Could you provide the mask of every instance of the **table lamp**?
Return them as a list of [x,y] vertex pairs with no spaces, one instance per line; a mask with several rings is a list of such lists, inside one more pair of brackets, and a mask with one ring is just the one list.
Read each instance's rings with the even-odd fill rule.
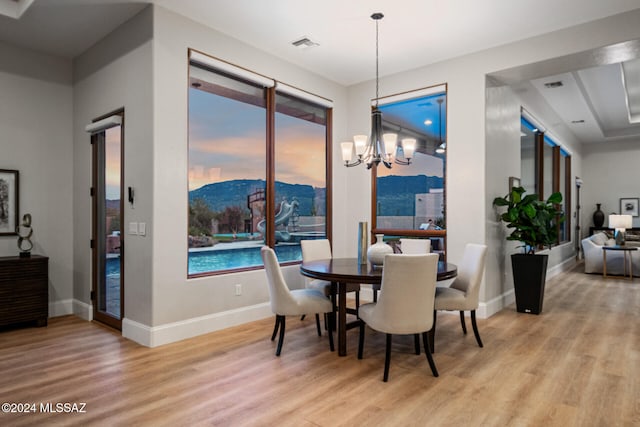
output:
[[625,245],[625,240],[624,233],[627,228],[632,228],[632,215],[624,215],[610,214],[609,217],[609,228],[614,228],[615,230],[614,234],[616,243],[616,245],[623,246]]

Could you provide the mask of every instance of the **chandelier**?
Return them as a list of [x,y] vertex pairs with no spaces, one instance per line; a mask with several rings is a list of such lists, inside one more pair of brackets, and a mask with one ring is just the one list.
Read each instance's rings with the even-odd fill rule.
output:
[[[379,91],[379,39],[378,22],[385,16],[381,13],[375,13],[370,16],[376,23],[376,91],[375,106],[372,110],[371,121],[371,134],[369,138],[367,135],[355,135],[352,142],[345,142],[341,143],[343,161],[346,167],[352,167],[364,163],[369,170],[373,165],[377,165],[382,162],[387,168],[391,168],[393,163],[407,165],[411,163],[411,159],[415,151],[416,143],[416,139],[410,138],[402,139],[399,146],[397,142],[398,138],[397,134],[391,133],[383,134],[382,121],[382,114],[378,107]],[[356,161],[351,161],[355,146]]]

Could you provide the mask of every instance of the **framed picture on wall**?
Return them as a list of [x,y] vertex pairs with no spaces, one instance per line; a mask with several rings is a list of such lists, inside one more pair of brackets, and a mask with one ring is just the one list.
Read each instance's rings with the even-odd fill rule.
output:
[[632,215],[633,217],[637,217],[640,215],[639,208],[639,198],[620,198],[620,214],[628,215]]
[[512,188],[521,186],[520,178],[516,177],[509,177],[509,193],[511,192]]
[[7,235],[16,235],[16,226],[18,225],[19,207],[19,172],[15,170],[0,169],[0,236]]

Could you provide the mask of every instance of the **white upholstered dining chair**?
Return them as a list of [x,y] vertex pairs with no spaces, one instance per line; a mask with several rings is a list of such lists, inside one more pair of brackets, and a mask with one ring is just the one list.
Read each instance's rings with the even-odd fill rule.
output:
[[458,272],[456,277],[449,287],[440,287],[436,288],[434,318],[434,325],[431,335],[432,351],[434,348],[434,340],[436,317],[437,310],[442,310],[459,311],[463,333],[467,334],[464,312],[470,311],[472,326],[477,343],[480,347],[484,347],[478,331],[476,319],[476,310],[479,304],[479,291],[485,267],[486,260],[487,246],[482,244],[474,244],[470,243],[465,246],[462,262],[458,266]]
[[359,310],[359,316],[361,320],[359,335],[358,358],[362,359],[363,353],[365,330],[365,324],[371,328],[386,334],[386,348],[383,381],[388,381],[391,346],[391,338],[393,334],[422,334],[426,356],[433,374],[437,378],[438,373],[431,354],[427,332],[431,330],[433,323],[433,312],[438,260],[439,256],[435,254],[413,255],[391,254],[385,256],[381,287],[382,291],[377,303],[363,304]]
[[[332,258],[332,252],[329,240],[327,239],[316,239],[312,240],[301,240],[301,246],[303,262],[308,262],[312,261]],[[335,306],[335,297],[331,295],[331,282],[305,277],[305,283],[307,288],[316,289],[324,293],[325,296],[331,297]],[[359,298],[360,284],[356,283],[348,283],[346,292],[355,292],[355,299],[356,311],[359,306]]]
[[[261,252],[269,287],[270,300],[272,312],[276,315],[275,324],[271,339],[273,341],[279,329],[279,338],[276,352],[276,356],[280,356],[284,339],[286,315],[299,316],[305,314],[315,314],[318,336],[322,336],[319,319],[319,313],[330,313],[334,310],[331,302],[320,290],[310,289],[302,289],[290,290],[287,285],[282,274],[275,252],[269,246],[262,246]],[[334,351],[332,327],[328,327],[330,350]]]
[[[400,250],[402,254],[427,254],[431,252],[431,241],[428,239],[418,239],[400,238]],[[373,295],[373,299],[376,303],[378,295],[377,294],[380,289],[380,285],[376,285],[372,285]],[[419,355],[419,349],[418,352]]]
[[400,238],[400,249],[403,254],[425,254],[431,252],[431,243],[430,239],[418,239]]

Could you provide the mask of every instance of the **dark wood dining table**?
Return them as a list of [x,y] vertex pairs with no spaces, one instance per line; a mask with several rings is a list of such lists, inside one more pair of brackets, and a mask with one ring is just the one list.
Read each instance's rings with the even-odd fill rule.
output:
[[[358,258],[334,258],[330,259],[303,262],[300,267],[301,275],[315,279],[324,280],[332,283],[332,298],[337,297],[337,317],[338,351],[339,356],[346,356],[346,330],[360,325],[358,320],[348,324],[346,320],[347,309],[346,304],[346,291],[348,283],[373,284],[381,284],[383,268],[374,268],[369,264],[360,264]],[[437,275],[438,281],[454,278],[457,274],[457,268],[455,264],[439,261]]]

